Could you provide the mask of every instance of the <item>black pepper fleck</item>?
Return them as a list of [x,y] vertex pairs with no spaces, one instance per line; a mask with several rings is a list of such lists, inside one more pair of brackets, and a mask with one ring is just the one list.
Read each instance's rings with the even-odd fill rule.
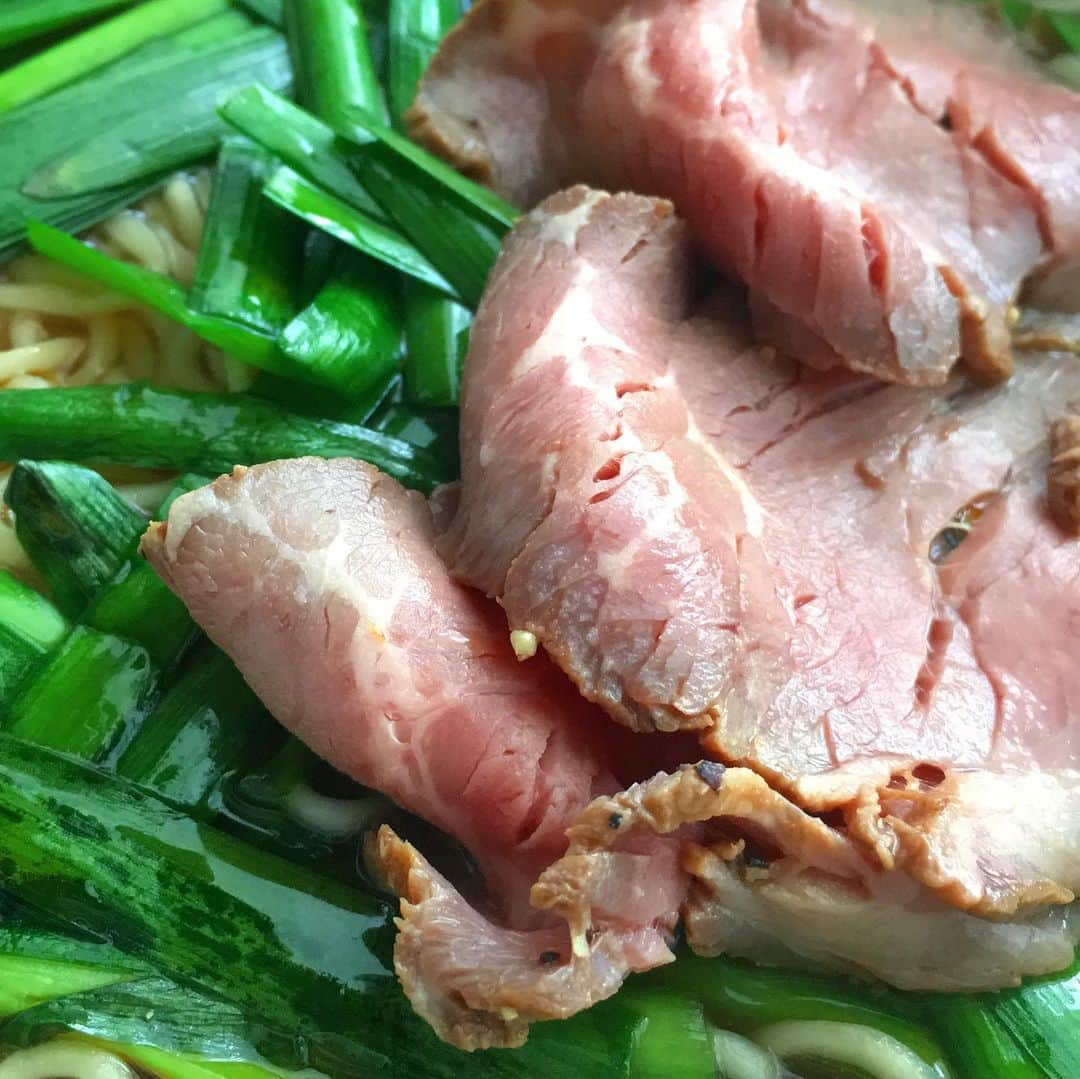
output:
[[968,534],[968,528],[958,525],[950,525],[939,532],[932,540],[929,547],[929,557],[931,562],[936,565],[944,563],[950,554],[961,544]]
[[718,790],[721,785],[725,769],[723,765],[712,761],[701,761],[695,766],[695,770],[701,780],[714,790]]
[[620,828],[622,823],[622,814],[614,812],[609,815],[608,822],[609,828],[616,830]]
[[539,957],[539,962],[543,965],[549,965],[558,962],[560,958],[560,952],[549,950],[541,953]]

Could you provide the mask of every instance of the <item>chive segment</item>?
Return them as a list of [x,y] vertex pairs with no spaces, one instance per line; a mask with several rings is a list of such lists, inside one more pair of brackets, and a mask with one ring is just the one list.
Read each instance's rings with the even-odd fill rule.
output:
[[291,74],[284,38],[266,27],[256,27],[239,11],[229,11],[179,33],[151,41],[96,74],[0,117],[0,143],[4,148],[4,166],[0,184],[0,258],[25,240],[25,221],[37,217],[74,232],[99,222],[163,181],[169,172],[212,153],[227,126],[217,114],[218,101],[258,78],[282,91],[290,86]]
[[455,295],[454,287],[417,248],[395,231],[328,193],[289,168],[279,168],[265,188],[266,195],[287,210],[351,247],[402,272],[450,295]]
[[5,0],[0,16],[0,49],[44,34],[63,29],[72,24],[130,4],[134,0],[46,0]]
[[[467,309],[414,282],[406,282],[404,288],[406,359],[404,370],[406,396],[415,404],[441,407],[456,405],[458,400],[462,338],[472,320]],[[390,0],[388,17],[389,29],[388,93],[392,120],[399,131],[404,125],[404,115],[414,100],[418,84],[441,40],[461,15],[458,0]]]
[[297,282],[305,231],[296,218],[262,197],[262,185],[275,166],[272,156],[262,148],[239,136],[226,137],[217,162],[203,237],[196,265],[195,279],[188,301],[193,312],[236,322],[266,336],[276,336],[294,314],[297,304]]
[[403,182],[416,183],[423,180],[457,199],[458,206],[472,214],[472,219],[501,234],[508,232],[520,216],[521,212],[490,190],[470,180],[401,134],[367,117],[354,119],[350,130],[341,132],[353,143],[362,147],[381,146],[383,151],[378,155],[387,170],[400,176]]
[[148,705],[157,688],[157,671],[145,650],[130,642],[77,625],[10,705],[3,725],[10,734],[33,743],[92,760],[102,759],[123,737],[128,723]]
[[404,285],[405,339],[407,356],[404,367],[405,395],[410,402],[423,406],[452,407],[458,404],[461,369],[472,319],[468,309],[415,281],[406,281]]
[[265,84],[246,88],[233,96],[221,107],[221,116],[232,127],[264,147],[296,172],[335,197],[385,225],[387,216],[348,167],[349,144],[324,123],[274,92]]
[[286,31],[296,77],[298,98],[304,107],[333,126],[348,124],[357,112],[368,112],[378,117],[384,114],[381,89],[372,63],[364,16],[355,0],[286,0],[284,10]]
[[[81,82],[33,107],[41,114],[42,134],[60,147],[36,153],[20,189],[23,195],[44,200],[99,197],[108,189],[191,164],[211,153],[228,127],[216,112],[221,101],[257,77],[285,91],[292,82],[286,47],[280,35],[264,27],[255,27],[238,11],[229,11],[168,40],[153,41],[89,82]],[[67,115],[69,99],[77,114],[80,98],[86,107],[99,96],[102,120],[88,133],[83,125],[76,134],[53,126],[53,111]],[[23,216],[41,216],[51,208],[29,205]],[[10,116],[11,124],[19,123],[27,110],[20,110]],[[19,124],[20,137],[27,137],[24,124]]]
[[28,223],[28,237],[33,247],[40,253],[113,290],[143,303],[190,330],[206,341],[230,355],[256,366],[281,372],[289,370],[279,356],[274,339],[253,331],[238,323],[193,311],[188,306],[186,292],[171,279],[142,267],[109,257],[73,237],[39,221]]
[[390,0],[388,17],[389,29],[389,47],[388,95],[391,114],[395,126],[401,127],[405,113],[412,105],[420,79],[443,37],[460,17],[459,0]]
[[182,5],[170,0],[148,1],[60,43],[0,74],[0,113],[42,96],[122,56],[150,39],[174,32],[227,10],[227,0],[187,0]]
[[300,456],[351,457],[368,461],[407,485],[426,492],[449,479],[446,462],[404,441],[359,426],[290,413],[265,401],[241,395],[185,393],[155,389],[136,383],[122,385],[30,390],[0,394],[0,459],[26,458],[67,460],[148,468],[180,468],[206,474],[220,474],[240,465]]
[[80,617],[91,600],[111,579],[125,558],[130,554],[146,526],[146,517],[96,473],[74,465],[49,461],[23,461],[13,470],[4,499],[16,516],[16,534],[49,588],[60,610],[69,617]]
[[200,806],[228,772],[247,761],[250,766],[255,737],[265,740],[277,730],[275,724],[230,660],[206,640],[192,654],[183,675],[178,679],[147,718],[117,764],[118,774],[147,786],[172,803],[193,810]]
[[[169,589],[148,563],[137,552],[133,542],[125,560],[118,568],[110,581],[93,599],[83,618],[85,624],[104,633],[120,636],[143,647],[161,670],[169,671],[197,636],[197,629],[184,605]],[[163,518],[176,498],[209,482],[204,477],[188,475],[177,481],[155,516]]]
[[0,711],[13,698],[36,663],[62,640],[68,630],[68,624],[62,615],[43,597],[7,573],[0,571]]
[[325,284],[310,304],[289,323],[278,340],[280,348],[306,380],[336,390],[353,400],[382,383],[397,370],[402,336],[398,292],[388,273],[377,264],[350,251],[345,251]]
[[373,417],[400,395],[401,383],[401,372],[395,371],[381,381],[374,384],[362,394],[350,399],[344,399],[341,394],[306,383],[300,383],[265,373],[261,374],[248,392],[253,396],[306,416],[374,427]]

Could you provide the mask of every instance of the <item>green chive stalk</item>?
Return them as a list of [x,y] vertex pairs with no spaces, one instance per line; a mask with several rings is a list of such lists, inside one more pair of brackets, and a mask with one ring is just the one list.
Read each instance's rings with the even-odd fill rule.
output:
[[276,203],[310,224],[369,257],[452,296],[457,295],[453,286],[421,251],[398,232],[329,193],[290,168],[279,168],[264,189],[264,193]]
[[311,182],[368,217],[384,224],[388,222],[385,213],[352,172],[348,163],[349,144],[319,119],[275,93],[263,80],[263,84],[249,87],[230,97],[220,110],[223,120],[235,129],[262,146]]
[[7,573],[0,571],[0,711],[12,700],[35,665],[64,638],[69,628],[66,620],[46,599]]
[[[285,330],[278,341],[283,353],[297,364],[301,377],[336,391],[351,399],[361,396],[397,369],[401,337],[398,292],[386,271],[352,253],[341,253],[314,299]],[[297,79],[297,98],[310,112],[331,126],[346,124],[357,114],[385,115],[381,92],[372,62],[363,15],[354,0],[287,0],[285,7],[286,26]]]
[[240,5],[265,22],[280,28],[284,28],[284,0],[238,0]]
[[452,462],[457,468],[458,424],[458,411],[451,409],[418,408],[392,401],[371,422],[373,427],[383,433],[409,442]]
[[38,252],[115,291],[139,301],[191,330],[204,340],[231,355],[255,366],[287,374],[289,370],[280,357],[274,340],[239,323],[193,311],[188,305],[186,291],[169,278],[136,265],[111,258],[71,236],[38,221],[28,223],[28,239]]
[[[454,406],[458,400],[461,336],[471,320],[467,310],[433,291],[408,281],[404,290],[406,350],[405,377],[406,396],[415,404],[434,406]],[[391,0],[389,8],[389,58],[388,91],[393,122],[400,131],[404,126],[404,116],[414,99],[419,81],[442,39],[460,16],[458,0]]]
[[[197,630],[182,602],[172,593],[148,563],[140,557],[134,542],[108,584],[95,595],[83,616],[85,625],[107,634],[122,637],[144,648],[160,670],[169,672],[196,638]],[[188,475],[177,481],[156,513],[158,520],[166,517],[173,500],[209,482],[204,476]]]
[[286,31],[296,77],[298,99],[305,108],[334,127],[350,123],[356,113],[368,113],[380,117],[385,115],[381,89],[372,63],[364,15],[356,0],[286,0],[284,10]]
[[117,773],[147,787],[171,802],[190,811],[198,809],[230,771],[242,765],[251,766],[259,743],[272,745],[279,730],[230,660],[205,639],[191,654],[185,670],[152,711],[118,761]]
[[[30,165],[20,185],[25,196],[52,201],[102,193],[109,188],[194,163],[214,151],[227,127],[216,113],[217,102],[257,78],[284,90],[291,84],[291,72],[283,38],[267,28],[254,26],[240,11],[231,10],[172,36],[152,41],[94,77],[77,84],[0,120],[2,127],[15,127],[21,143],[14,148],[20,170]],[[28,208],[24,216],[45,215],[55,224],[50,207]],[[73,112],[82,121],[74,132],[63,124]],[[22,146],[40,147],[24,158]],[[87,125],[87,115],[96,118],[92,126]]]
[[404,317],[406,359],[404,367],[405,397],[413,404],[432,407],[452,407],[458,404],[461,370],[473,315],[469,310],[418,282],[408,280],[404,286]]
[[81,616],[90,601],[107,584],[134,549],[148,522],[145,515],[115,491],[100,475],[79,466],[53,461],[22,461],[12,472],[4,499],[15,514],[17,535],[63,614],[73,618]]
[[78,625],[50,655],[9,704],[0,726],[20,739],[92,760],[101,760],[123,740],[140,714],[145,712],[158,690],[158,671],[144,648],[133,643]]
[[172,171],[198,161],[214,151],[227,126],[216,113],[219,102],[256,79],[285,92],[292,80],[284,38],[267,27],[254,27],[246,16],[234,10],[167,37],[157,38],[91,76],[0,117],[0,146],[4,146],[4,165],[0,173],[0,258],[25,241],[27,218],[38,217],[66,230],[79,231],[107,217],[161,182]]
[[262,185],[274,168],[274,159],[266,150],[239,136],[226,137],[219,154],[193,286],[187,301],[194,312],[235,322],[266,336],[275,337],[295,314],[305,230],[296,218],[262,197]]
[[44,3],[40,0],[6,0],[0,13],[0,49],[47,34],[61,30],[79,21],[86,20],[131,3],[133,0],[50,0]]
[[414,100],[418,84],[441,40],[461,15],[458,0],[390,0],[388,19],[389,25],[389,55],[388,94],[391,114],[395,126],[402,128],[404,115]]
[[303,379],[339,392],[351,400],[361,397],[374,387],[382,384],[398,370],[402,335],[399,294],[393,275],[377,263],[351,251],[343,250],[334,271],[315,297],[284,329],[279,339],[279,348],[293,363]]
[[395,371],[353,399],[344,399],[340,394],[305,383],[298,383],[265,373],[260,374],[248,393],[294,412],[312,417],[374,427],[373,418],[400,396],[402,379],[400,372]]
[[124,55],[149,39],[174,32],[227,10],[227,0],[190,0],[180,5],[173,0],[151,0],[57,44],[0,75],[0,113],[40,97]]
[[299,456],[352,457],[368,461],[407,485],[426,492],[450,478],[446,462],[402,440],[356,425],[299,415],[250,396],[167,391],[136,384],[31,390],[0,394],[0,459],[58,459],[148,468],[178,468],[215,476],[236,466]]

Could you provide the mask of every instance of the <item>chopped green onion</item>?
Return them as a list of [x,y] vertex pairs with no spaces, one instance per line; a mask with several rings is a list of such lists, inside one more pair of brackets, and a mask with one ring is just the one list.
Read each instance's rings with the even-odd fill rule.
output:
[[470,209],[461,206],[455,194],[420,172],[410,176],[399,160],[385,153],[385,146],[372,144],[354,157],[354,167],[363,184],[401,231],[441,273],[465,303],[473,307],[478,305],[505,234],[503,226],[493,226],[475,217]]
[[0,710],[13,699],[29,673],[40,659],[61,641],[68,631],[67,623],[61,614],[45,599],[7,573],[0,572]]
[[81,460],[85,462],[155,468],[181,468],[208,474],[227,472],[235,466],[298,456],[351,457],[369,461],[406,485],[425,491],[449,479],[446,462],[406,442],[359,426],[290,413],[265,401],[241,395],[186,393],[154,389],[135,383],[123,385],[58,388],[0,393],[0,460],[21,458]]
[[227,10],[227,0],[187,0],[182,4],[172,0],[150,0],[130,11],[116,16],[52,47],[0,75],[0,113],[42,96],[124,55],[149,39],[174,32]]
[[1044,15],[1047,22],[1059,36],[1069,50],[1075,53],[1080,52],[1080,12],[1075,7],[1070,11],[1063,7],[1061,10],[1045,10]]
[[421,252],[398,233],[311,183],[289,168],[279,168],[264,190],[268,197],[309,223],[335,237],[344,243],[369,256],[451,295],[455,295],[453,287]]
[[[21,186],[24,195],[47,200],[85,196],[195,162],[214,150],[227,126],[217,113],[219,104],[256,77],[283,90],[292,82],[287,53],[282,37],[267,28],[253,27],[239,12],[230,12],[195,27],[169,42],[155,42],[145,47],[144,71],[135,67],[141,53],[135,53],[99,77],[111,99],[105,105],[105,115],[118,114],[111,122],[95,124],[73,140],[69,132],[64,150],[36,155],[33,171]],[[40,104],[47,123],[53,98]],[[77,101],[83,90],[82,82],[68,91]],[[30,209],[31,215],[41,215],[42,209]],[[17,122],[22,113],[11,116]]]
[[363,394],[351,400],[344,400],[340,394],[305,383],[300,383],[265,373],[261,374],[248,392],[252,395],[276,404],[291,411],[313,417],[363,425],[374,426],[371,419],[400,394],[402,378],[399,372],[393,371],[381,382],[374,384]]
[[1080,1040],[1077,1036],[1077,1026],[1080,1015],[1080,962],[1075,962],[1066,973],[1031,979],[1022,987],[985,995],[976,998],[991,1015],[998,1026],[1049,1079],[1072,1079],[1080,1073]]
[[382,93],[372,64],[364,17],[355,0],[286,0],[284,11],[286,28],[296,79],[298,99],[305,108],[332,126],[348,123],[357,112],[366,112],[378,117],[384,116]]
[[[109,582],[95,597],[82,618],[85,624],[102,632],[120,636],[144,647],[160,669],[169,671],[197,635],[197,630],[182,602],[172,593],[148,563],[139,556],[133,543],[126,557]],[[174,485],[157,513],[158,518],[165,518],[174,499],[208,482],[203,478],[188,475]]]
[[121,981],[127,976],[123,973],[61,960],[28,958],[0,953],[0,1017],[9,1016],[55,998],[86,992]]
[[212,152],[226,126],[216,113],[217,99],[260,77],[284,91],[292,78],[282,36],[264,27],[254,27],[240,11],[230,11],[179,33],[152,41],[94,75],[0,117],[0,143],[4,148],[4,166],[0,180],[0,258],[25,240],[25,219],[36,216],[74,232],[102,220],[160,182],[173,169],[189,164]]
[[242,137],[232,136],[224,141],[215,173],[202,243],[199,250],[194,283],[188,302],[193,312],[237,322],[265,336],[276,336],[295,313],[297,302],[297,280],[305,231],[296,218],[262,197],[262,185],[275,166],[271,154]]
[[386,224],[386,217],[382,209],[357,179],[348,164],[349,143],[314,116],[274,93],[267,86],[258,85],[246,88],[232,97],[221,107],[221,116],[230,125],[264,147],[301,175],[368,216]]
[[391,402],[371,420],[371,426],[383,433],[401,439],[419,447],[434,450],[441,457],[457,463],[458,419],[458,410],[420,408],[396,402]]
[[123,739],[129,725],[147,706],[157,690],[158,673],[145,650],[132,643],[79,625],[47,659],[44,666],[24,685],[8,709],[2,726],[10,733],[26,741],[92,760],[101,759]]
[[206,640],[192,654],[184,672],[150,714],[117,763],[118,774],[147,786],[173,803],[192,810],[200,806],[225,775],[240,764],[251,766],[256,739],[272,744],[272,735],[279,730],[230,660]]
[[288,374],[292,370],[280,357],[274,340],[237,323],[193,311],[188,307],[186,292],[171,279],[136,265],[109,257],[73,237],[39,221],[29,221],[28,238],[37,251],[111,289],[135,299],[191,330],[204,340],[235,357],[257,366]]
[[717,1074],[712,1038],[700,1005],[677,994],[657,992],[628,993],[628,1001],[642,1016],[643,1022],[637,1038],[630,1069],[631,1079],[703,1079]]
[[147,523],[145,515],[122,497],[96,473],[75,465],[46,461],[23,461],[13,470],[4,499],[16,515],[16,533],[62,612],[71,617],[81,616],[88,604],[111,579],[135,546]]
[[407,281],[404,288],[406,361],[404,369],[406,398],[414,404],[441,407],[455,406],[458,402],[461,366],[472,316],[469,310],[415,281]]
[[402,334],[397,290],[390,274],[383,267],[347,250],[328,280],[313,300],[284,330],[279,340],[279,347],[308,381],[336,390],[352,400],[384,382],[398,369]]
[[74,23],[132,3],[132,0],[5,0],[0,16],[0,48],[64,28]]
[[443,37],[460,17],[460,6],[457,0],[389,0],[389,63],[388,94],[393,123],[400,128],[404,114],[413,103],[419,81]]
[[[950,1057],[963,1068],[958,1074],[964,1079],[1046,1079],[1050,1073],[1026,1055],[996,1018],[984,999],[969,996],[952,995],[937,1001],[926,1013],[928,1021],[950,1051]],[[1065,1079],[1065,1072],[1053,1079]]]
[[456,199],[459,207],[471,211],[473,219],[486,225],[500,236],[506,233],[520,216],[520,211],[488,189],[468,179],[443,162],[402,135],[367,117],[355,118],[352,125],[341,133],[359,146],[381,145],[384,152],[377,156],[388,172],[397,174],[410,185],[423,179]]

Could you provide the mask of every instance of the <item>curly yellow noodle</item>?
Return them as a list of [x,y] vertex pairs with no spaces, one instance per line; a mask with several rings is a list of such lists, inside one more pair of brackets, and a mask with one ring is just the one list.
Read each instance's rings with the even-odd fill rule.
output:
[[[145,380],[160,385],[195,391],[240,391],[251,385],[255,371],[207,346],[183,327],[36,254],[27,252],[0,269],[0,391]],[[209,199],[211,178],[208,170],[178,174],[136,206],[121,212],[92,231],[88,237],[102,252],[168,275],[187,288],[192,282]],[[32,580],[32,571],[15,538],[9,515],[0,510],[0,567]],[[127,477],[131,497],[159,490],[160,479]],[[0,469],[0,491],[7,475]]]

